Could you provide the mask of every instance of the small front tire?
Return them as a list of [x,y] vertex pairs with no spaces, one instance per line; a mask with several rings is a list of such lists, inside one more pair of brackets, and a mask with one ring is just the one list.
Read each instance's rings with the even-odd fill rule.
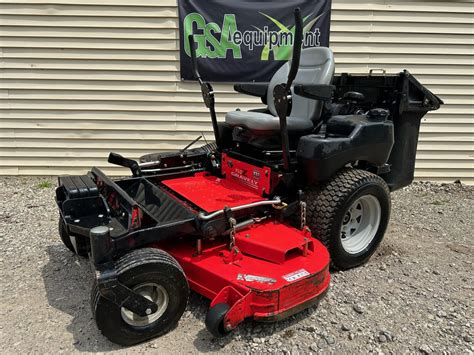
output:
[[229,306],[225,303],[219,303],[210,308],[206,316],[205,323],[207,329],[214,337],[219,338],[226,336],[230,331],[225,329],[224,320],[226,315],[229,310]]
[[[88,242],[85,237],[79,237],[81,236],[75,237],[71,236],[68,231],[65,222],[60,215],[58,223],[58,230],[61,240],[66,247],[75,254],[79,255],[79,256],[87,258],[88,256]],[[77,249],[77,253],[74,244],[75,242]]]
[[65,224],[63,219],[59,216],[58,225],[58,232],[62,242],[68,249],[74,253],[76,253],[67,230],[66,224]]
[[165,334],[176,326],[186,307],[189,295],[189,288],[186,278],[182,269],[175,259],[167,253],[161,250],[152,248],[145,248],[135,250],[121,257],[115,264],[117,274],[120,282],[157,304],[158,308],[156,312],[144,317],[140,317],[124,307],[120,307],[109,300],[102,297],[96,283],[93,286],[91,294],[91,309],[97,325],[103,335],[113,342],[125,346],[130,346]]

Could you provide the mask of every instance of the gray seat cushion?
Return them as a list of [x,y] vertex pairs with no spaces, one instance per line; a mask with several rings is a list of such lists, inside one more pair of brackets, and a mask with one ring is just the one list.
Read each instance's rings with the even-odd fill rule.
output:
[[[279,118],[270,114],[260,112],[246,111],[231,111],[226,114],[225,121],[232,126],[238,126],[247,128],[251,130],[272,132],[280,130]],[[313,122],[307,118],[295,117],[289,116],[287,120],[288,131],[293,132],[299,132],[308,131],[313,128]]]

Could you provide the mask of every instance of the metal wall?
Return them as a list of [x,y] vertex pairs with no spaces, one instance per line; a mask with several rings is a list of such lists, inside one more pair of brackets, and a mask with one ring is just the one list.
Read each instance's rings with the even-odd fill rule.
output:
[[[95,165],[105,169],[108,173],[119,174],[125,171],[106,164],[107,153],[112,150],[134,158],[151,151],[180,148],[203,131],[207,137],[212,138],[210,121],[200,97],[197,84],[180,82],[176,0],[88,0],[34,0],[24,1],[0,0],[0,174],[16,175],[80,173]],[[333,0],[331,46],[335,53],[337,72],[367,73],[370,68],[384,68],[391,73],[406,68],[447,103],[442,109],[427,116],[422,125],[416,172],[417,179],[451,181],[458,179],[474,185],[473,34],[473,2],[377,1],[366,2]],[[251,98],[233,93],[230,85],[216,85],[218,113],[222,119],[225,112],[237,108],[258,107],[257,102]]]

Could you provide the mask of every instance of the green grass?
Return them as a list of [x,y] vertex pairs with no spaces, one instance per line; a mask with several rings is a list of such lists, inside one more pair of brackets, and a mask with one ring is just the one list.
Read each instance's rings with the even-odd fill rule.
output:
[[47,181],[44,181],[40,182],[37,186],[38,188],[43,189],[47,189],[53,187],[53,184],[51,182]]

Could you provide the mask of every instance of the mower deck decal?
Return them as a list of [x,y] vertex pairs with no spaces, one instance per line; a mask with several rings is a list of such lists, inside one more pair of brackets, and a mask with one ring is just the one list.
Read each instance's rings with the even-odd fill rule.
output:
[[310,274],[307,270],[303,269],[300,269],[296,271],[282,276],[286,281],[291,282],[295,281],[306,276],[310,275]]
[[252,282],[256,282],[272,284],[276,283],[276,279],[262,276],[245,274],[239,273],[237,277],[237,280],[242,281]]

